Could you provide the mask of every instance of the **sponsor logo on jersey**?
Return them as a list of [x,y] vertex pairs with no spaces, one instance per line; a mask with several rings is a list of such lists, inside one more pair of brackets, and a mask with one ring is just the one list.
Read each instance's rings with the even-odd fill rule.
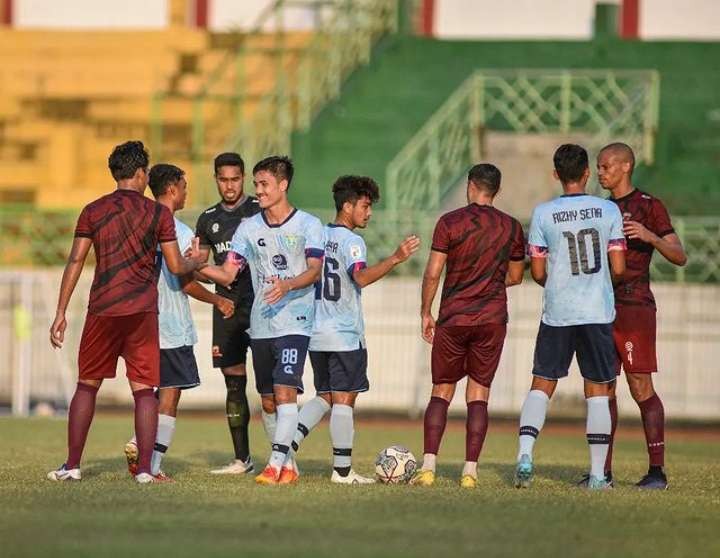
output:
[[262,247],[265,247],[266,245],[265,240],[264,238],[260,238],[257,240],[257,244]]
[[208,209],[203,213],[208,214],[216,211],[217,208],[216,207],[212,207]]
[[275,268],[279,270],[287,270],[288,266],[287,260],[285,256],[281,254],[277,254],[272,257],[272,262]]
[[216,253],[221,254],[226,252],[230,250],[232,242],[230,241],[224,241],[226,242],[221,242],[214,245]]
[[632,353],[634,348],[634,346],[632,342],[629,341],[625,343],[625,347],[627,354],[629,364],[633,365],[633,357]]
[[218,223],[213,223],[211,227],[211,229],[213,233],[217,233],[218,232],[220,227]]
[[358,245],[352,245],[350,248],[350,254],[353,259],[357,259],[361,257],[362,255],[362,250],[360,246]]

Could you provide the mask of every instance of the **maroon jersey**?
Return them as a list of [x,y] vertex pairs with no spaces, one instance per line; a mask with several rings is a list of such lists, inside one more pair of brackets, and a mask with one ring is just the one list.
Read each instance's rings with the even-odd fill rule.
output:
[[118,189],[112,193],[102,197],[86,206],[79,216],[75,232],[75,237],[86,237],[92,239],[96,260],[94,279],[90,292],[88,312],[99,316],[118,316],[146,312],[158,312],[157,280],[160,272],[160,265],[156,258],[158,242],[168,242],[176,239],[173,217],[168,208],[133,190]]
[[446,274],[443,286],[438,325],[465,326],[506,323],[508,319],[505,281],[509,261],[522,261],[524,257],[524,236],[522,227],[516,219],[491,206],[473,204],[443,215],[437,223],[433,236],[432,250],[447,253]]
[[[652,245],[637,239],[627,240],[626,263],[626,271],[620,283],[615,286],[614,290],[616,306],[627,305],[638,305],[655,307],[655,300],[650,288],[650,281],[649,268],[654,250]],[[636,189],[619,199],[611,199],[618,205],[624,220],[630,220],[638,222],[661,238],[674,232],[669,215],[661,200]]]

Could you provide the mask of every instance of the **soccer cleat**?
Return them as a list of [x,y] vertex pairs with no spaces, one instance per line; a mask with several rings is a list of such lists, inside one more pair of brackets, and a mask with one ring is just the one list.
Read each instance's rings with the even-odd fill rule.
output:
[[135,476],[135,481],[139,484],[148,484],[157,482],[154,476],[148,473],[142,472],[144,473],[140,473]]
[[517,464],[516,467],[514,479],[514,486],[517,488],[529,488],[533,478],[533,464],[529,455],[523,454]]
[[219,475],[236,474],[245,474],[254,472],[254,464],[249,456],[246,462],[239,459],[236,459],[228,465],[210,471],[211,474]]
[[375,479],[362,476],[357,473],[351,469],[347,476],[343,477],[336,471],[334,469],[331,478],[331,483],[342,484],[360,485],[367,484],[372,484],[376,482]]
[[81,481],[81,473],[79,468],[71,469],[67,469],[65,463],[61,467],[56,470],[52,471],[47,474],[47,479],[54,481]]
[[597,477],[590,475],[588,481],[587,485],[587,489],[595,491],[609,490],[613,488],[611,483],[610,483],[604,478]]
[[[577,486],[581,488],[587,488],[590,477],[589,473],[583,476],[580,481],[577,482]],[[610,488],[614,488],[614,483],[612,474],[612,472],[605,473],[605,481],[609,484]]]
[[459,484],[461,488],[472,489],[476,488],[477,484],[477,479],[470,475],[463,475],[460,480]]
[[430,486],[434,483],[435,479],[435,472],[431,470],[427,470],[419,469],[413,476],[410,481],[409,481],[411,485],[422,486]]
[[666,475],[662,472],[658,473],[647,473],[635,486],[641,489],[658,490],[668,490],[668,483]]
[[263,485],[273,485],[278,484],[280,473],[279,469],[276,469],[270,465],[267,465],[260,475],[255,477],[255,483]]
[[134,477],[137,475],[139,457],[138,459],[138,448],[136,443],[133,439],[125,444],[124,451],[126,458],[128,467],[128,471],[130,475]]
[[299,475],[297,471],[291,467],[282,466],[280,474],[278,478],[277,484],[293,484],[297,482],[299,478]]
[[164,471],[160,471],[155,475],[154,476],[154,481],[152,482],[159,483],[175,483],[175,480],[170,477],[163,472]]

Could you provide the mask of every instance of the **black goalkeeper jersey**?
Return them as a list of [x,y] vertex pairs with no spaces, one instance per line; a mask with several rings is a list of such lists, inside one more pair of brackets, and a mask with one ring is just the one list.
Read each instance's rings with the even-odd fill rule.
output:
[[[223,264],[231,245],[231,241],[236,229],[242,220],[246,219],[260,212],[260,207],[256,198],[249,196],[244,202],[232,210],[228,210],[220,203],[209,208],[199,216],[196,228],[196,234],[199,239],[201,247],[209,247],[212,251],[214,262],[217,266]],[[236,305],[252,305],[253,291],[249,267],[246,267],[229,287],[216,284],[216,292],[234,301]]]

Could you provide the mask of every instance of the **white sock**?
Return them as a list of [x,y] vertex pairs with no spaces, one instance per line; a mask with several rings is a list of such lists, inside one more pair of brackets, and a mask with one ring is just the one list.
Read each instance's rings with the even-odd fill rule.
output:
[[354,432],[353,407],[346,405],[336,404],[332,406],[330,421],[330,430],[333,449],[333,467],[351,467]]
[[543,427],[545,421],[549,399],[546,393],[540,390],[531,390],[528,394],[522,408],[520,421],[518,461],[523,454],[529,455],[531,459],[534,445],[538,435]]
[[280,469],[286,461],[294,434],[297,429],[298,419],[298,407],[296,403],[288,403],[286,404],[277,405],[277,419],[275,435],[273,441],[271,454],[269,464],[275,468]]
[[474,477],[472,478],[477,478],[477,462],[472,462],[466,461],[463,469],[462,476],[468,475]]
[[268,441],[272,444],[274,440],[277,424],[277,413],[267,413],[263,410],[261,414],[264,430],[266,434]]
[[590,450],[591,466],[590,474],[595,477],[600,478],[605,478],[604,471],[604,466],[608,451],[611,431],[611,419],[609,407],[609,396],[597,396],[587,398],[587,423],[586,432]]
[[436,466],[436,460],[437,456],[434,454],[426,453],[423,457],[423,463],[421,469],[423,470],[427,470],[435,472]]
[[306,402],[299,411],[298,422],[298,427],[295,433],[292,445],[292,453],[297,452],[299,446],[303,441],[331,408],[330,404],[321,397],[317,396]]
[[151,473],[156,476],[159,472],[161,467],[161,463],[164,456],[172,441],[175,430],[176,418],[168,415],[159,414],[155,446],[151,459]]

